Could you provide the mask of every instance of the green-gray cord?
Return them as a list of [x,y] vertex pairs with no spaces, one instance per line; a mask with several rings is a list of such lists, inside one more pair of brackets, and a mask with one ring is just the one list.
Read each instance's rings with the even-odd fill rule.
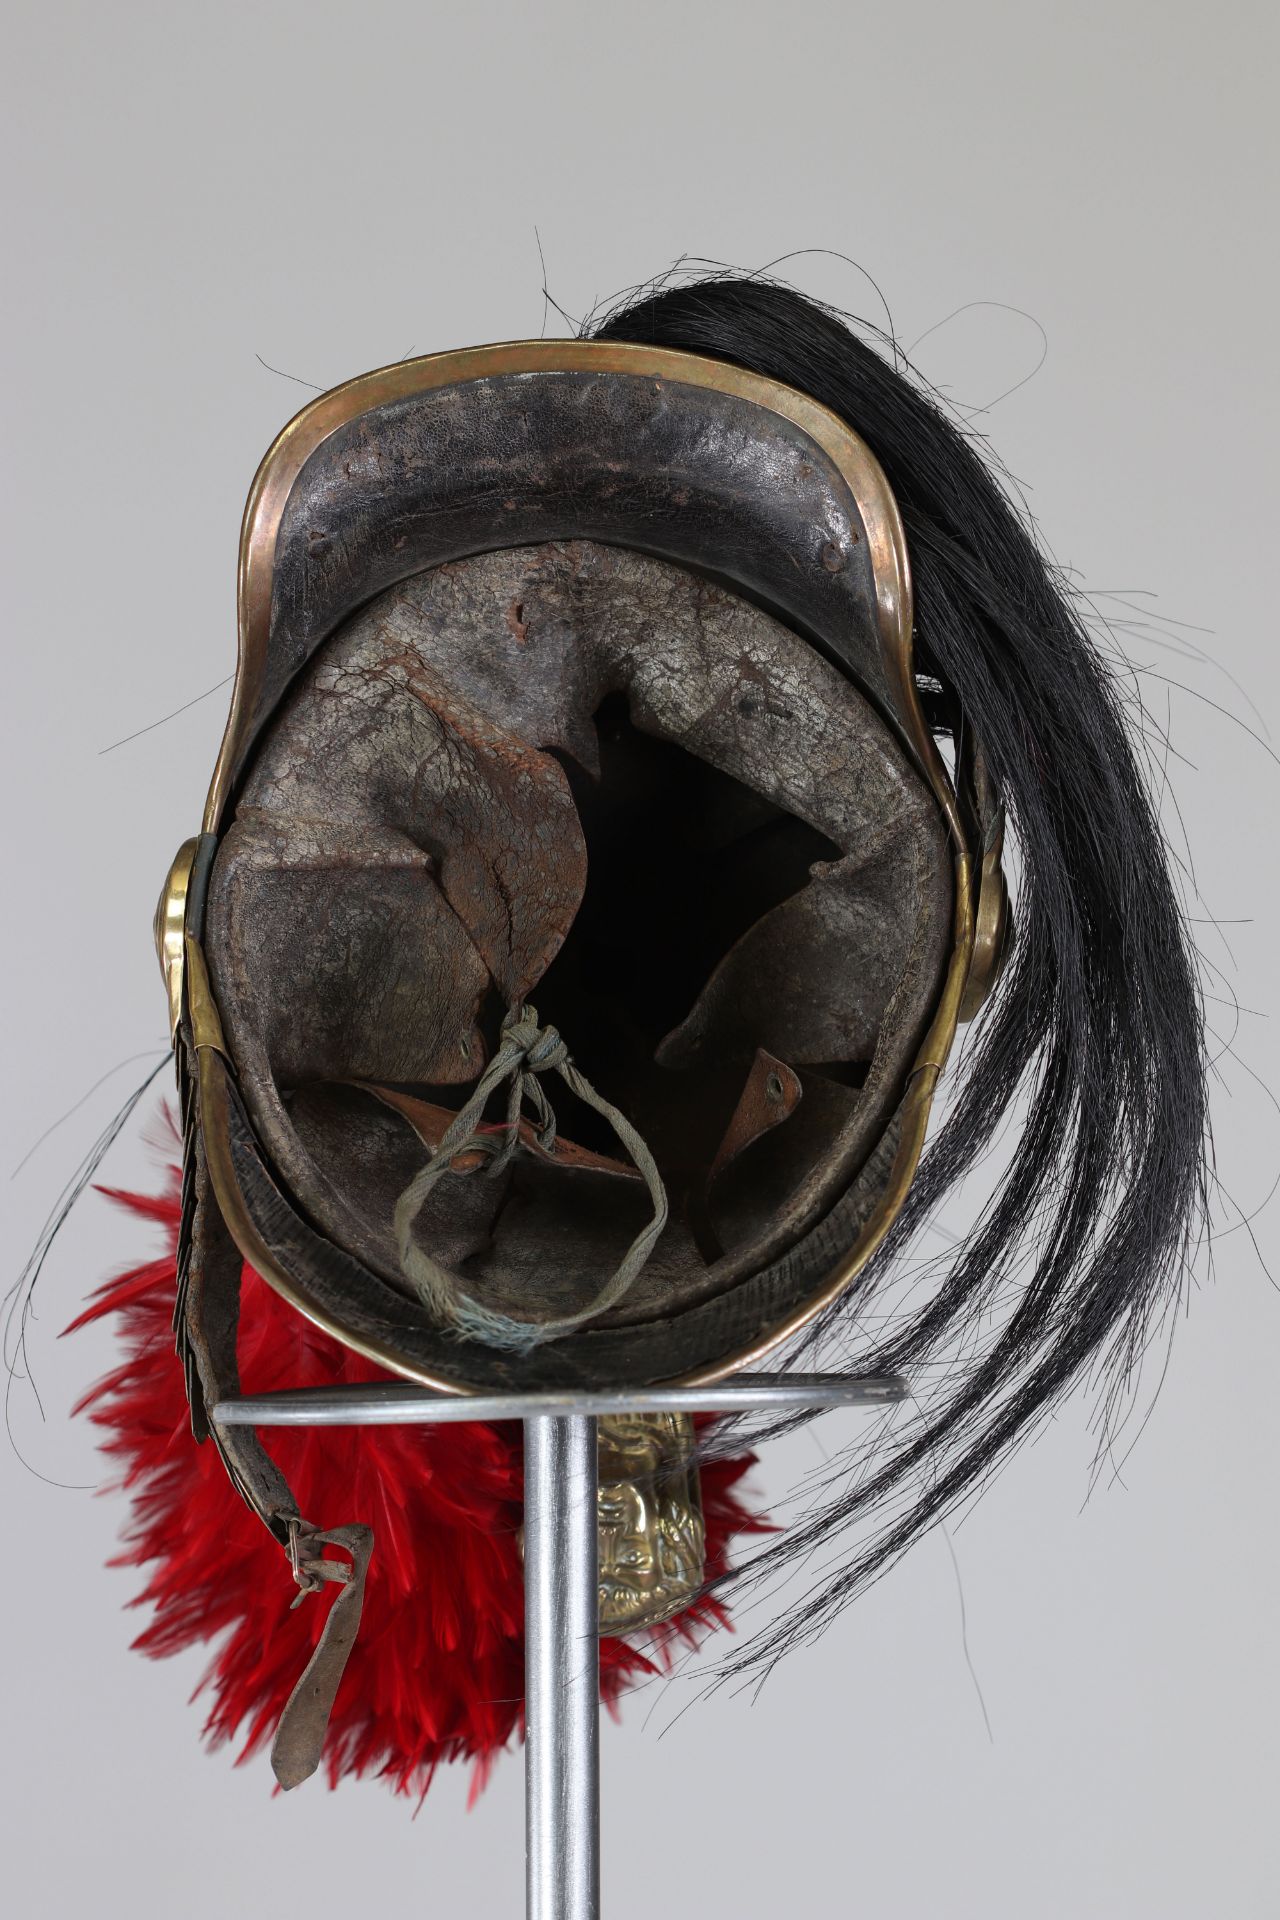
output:
[[[522,1352],[576,1330],[605,1312],[625,1296],[649,1258],[668,1218],[668,1202],[659,1170],[642,1138],[623,1113],[599,1095],[574,1064],[556,1027],[541,1028],[535,1008],[527,1004],[507,1012],[498,1049],[425,1165],[401,1195],[395,1208],[394,1225],[402,1269],[437,1322],[463,1337],[500,1349]],[[538,1075],[555,1070],[572,1092],[606,1119],[643,1178],[653,1203],[652,1217],[631,1244],[618,1268],[590,1304],[573,1315],[542,1323],[520,1321],[482,1306],[463,1291],[456,1276],[427,1255],[413,1239],[413,1227],[429,1195],[457,1155],[478,1148],[493,1155],[489,1175],[501,1174],[518,1148],[521,1107],[527,1099],[536,1116],[538,1143],[549,1152],[556,1138],[556,1119]],[[490,1094],[509,1079],[505,1133],[501,1148],[479,1130]]]

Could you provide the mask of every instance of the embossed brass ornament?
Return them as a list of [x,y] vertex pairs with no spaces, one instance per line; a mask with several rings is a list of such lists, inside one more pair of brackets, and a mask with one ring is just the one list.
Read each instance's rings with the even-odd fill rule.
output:
[[[698,1594],[705,1576],[706,1535],[693,1419],[685,1413],[607,1414],[597,1420],[598,1483],[597,1498],[600,1633],[622,1635],[652,1627],[684,1610]],[[525,1544],[522,1527],[517,1536],[522,1556]]]
[[622,1634],[657,1624],[683,1610],[697,1594],[704,1578],[705,1538],[694,1424],[687,1414],[605,1415],[598,1423],[599,1620],[602,1633]]

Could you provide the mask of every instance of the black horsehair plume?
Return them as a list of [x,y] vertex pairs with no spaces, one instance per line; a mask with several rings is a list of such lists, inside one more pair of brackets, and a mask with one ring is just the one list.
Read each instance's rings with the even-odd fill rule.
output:
[[[138,1106],[163,1069],[173,1061],[172,1049],[162,1050],[140,1083],[106,1124],[63,1187],[18,1278],[0,1300],[0,1346],[3,1352],[5,1428],[16,1449],[11,1418],[11,1397],[14,1384],[21,1379],[28,1384],[43,1419],[43,1408],[30,1365],[27,1345],[29,1324],[35,1313],[35,1293],[45,1262],[60,1232]],[[40,1136],[14,1171],[15,1175],[43,1142],[119,1069],[113,1067]],[[117,1064],[121,1067],[148,1056],[139,1053]]]
[[[1208,1226],[1210,1175],[1205,1030],[1197,960],[1116,665],[1099,651],[1073,598],[991,469],[883,334],[894,364],[829,310],[771,279],[725,272],[688,281],[667,276],[585,325],[590,338],[646,343],[717,357],[806,392],[846,421],[876,453],[902,510],[914,582],[916,669],[929,705],[980,740],[1015,842],[1015,942],[1006,970],[962,1057],[946,1119],[926,1152],[892,1232],[861,1278],[788,1355],[788,1365],[834,1353],[849,1371],[906,1374],[915,1410],[906,1427],[851,1447],[827,1465],[803,1515],[729,1580],[759,1583],[812,1559],[826,1565],[796,1605],[718,1666],[721,1677],[761,1675],[789,1648],[814,1636],[918,1536],[972,1496],[1082,1373],[1100,1381],[1105,1435],[1147,1346],[1179,1298]],[[1015,1100],[1021,1129],[973,1227],[942,1260],[926,1260],[927,1300],[885,1311],[888,1278],[902,1278],[904,1248],[955,1185],[994,1149]],[[838,1537],[857,1527],[851,1550],[832,1553]]]

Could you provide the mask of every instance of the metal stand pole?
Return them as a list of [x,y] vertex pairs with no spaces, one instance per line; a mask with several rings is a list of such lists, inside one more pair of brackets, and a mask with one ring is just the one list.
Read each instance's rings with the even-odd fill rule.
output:
[[596,1420],[589,1416],[532,1415],[524,1420],[525,1456],[526,1770],[526,1912],[529,1920],[597,1920],[599,1912],[599,1712],[597,1458]]

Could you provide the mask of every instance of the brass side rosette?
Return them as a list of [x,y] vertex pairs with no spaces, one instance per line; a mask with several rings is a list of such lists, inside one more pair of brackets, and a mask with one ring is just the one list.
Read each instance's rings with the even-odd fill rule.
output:
[[178,850],[166,876],[153,919],[154,941],[167,996],[170,1042],[175,1039],[182,1016],[183,1002],[187,907],[193,869],[199,844],[198,836],[184,841]]

